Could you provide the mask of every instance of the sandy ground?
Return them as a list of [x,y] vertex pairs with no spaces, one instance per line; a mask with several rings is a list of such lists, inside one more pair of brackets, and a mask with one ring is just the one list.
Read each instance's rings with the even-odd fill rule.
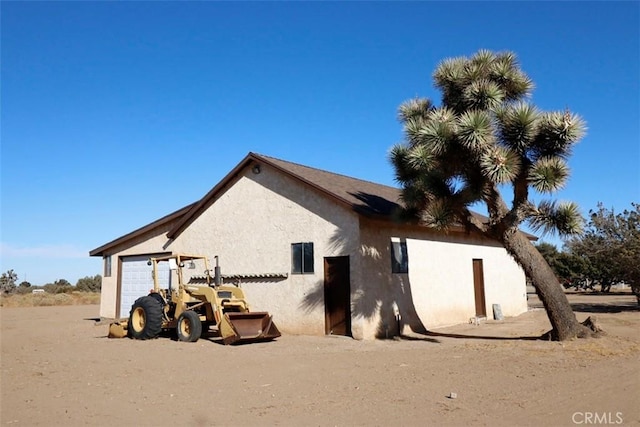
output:
[[[640,315],[632,295],[612,295],[570,294],[579,321],[594,313],[608,333],[607,337],[561,343],[532,339],[550,328],[543,310],[534,310],[516,318],[433,330],[432,336],[409,339],[362,342],[343,337],[284,336],[272,342],[226,347],[208,339],[188,344],[165,338],[148,341],[106,338],[107,326],[94,326],[99,306],[1,308],[1,425],[22,426],[135,426],[206,425],[253,426],[324,426],[527,425],[640,425]],[[529,302],[533,308],[539,305],[534,297]]]

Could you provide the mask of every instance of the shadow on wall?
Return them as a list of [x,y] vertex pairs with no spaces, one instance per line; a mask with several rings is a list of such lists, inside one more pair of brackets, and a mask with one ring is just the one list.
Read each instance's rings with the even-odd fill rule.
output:
[[[417,313],[413,299],[410,280],[407,274],[391,274],[385,263],[390,263],[390,248],[381,249],[373,247],[357,247],[353,242],[349,242],[341,230],[337,229],[329,239],[328,248],[332,253],[350,255],[353,264],[354,257],[360,255],[359,270],[356,274],[362,274],[357,278],[353,277],[353,269],[351,280],[351,315],[353,319],[360,317],[367,319],[379,318],[376,333],[376,338],[383,339],[402,337],[404,328],[408,327],[414,333],[426,336],[412,339],[423,339],[427,341],[438,342],[432,338],[427,338],[428,332]],[[324,280],[319,280],[315,285],[312,291],[306,295],[299,307],[309,313],[324,306]]]
[[324,307],[324,284],[322,280],[319,280],[313,287],[312,291],[305,295],[305,296],[300,304],[300,308],[304,310],[308,314],[313,312],[317,309]]
[[401,212],[401,208],[398,204],[379,196],[361,192],[355,193],[348,193],[363,203],[359,205],[358,204],[357,209],[370,214],[386,216],[399,216]]

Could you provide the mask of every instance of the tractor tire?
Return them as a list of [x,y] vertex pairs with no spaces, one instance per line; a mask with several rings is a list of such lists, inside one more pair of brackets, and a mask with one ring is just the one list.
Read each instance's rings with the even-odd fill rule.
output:
[[131,338],[143,340],[156,338],[161,333],[163,318],[163,308],[161,303],[155,298],[151,296],[144,296],[137,299],[134,303],[130,312],[128,324],[128,331]]
[[196,342],[200,337],[202,333],[202,324],[199,316],[196,312],[188,310],[184,312],[179,316],[177,324],[177,336],[180,341],[189,342]]

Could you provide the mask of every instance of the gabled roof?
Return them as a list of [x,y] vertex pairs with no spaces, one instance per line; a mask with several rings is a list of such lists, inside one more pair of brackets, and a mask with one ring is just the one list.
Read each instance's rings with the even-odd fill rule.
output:
[[269,157],[253,154],[256,158],[278,169],[282,172],[320,191],[342,203],[356,212],[369,217],[388,217],[401,208],[398,202],[400,195],[399,189],[392,187],[318,169]]
[[364,216],[371,217],[387,218],[396,210],[400,208],[397,202],[400,194],[399,189],[358,179],[254,153],[249,153],[229,174],[187,212],[168,233],[168,238],[174,238],[181,233],[192,220],[199,216],[209,203],[213,199],[245,168],[253,165],[268,166],[273,168],[295,180],[320,192],[346,207]]
[[[102,246],[90,252],[90,256],[100,256],[115,246],[171,221],[176,222],[167,233],[168,238],[173,239],[179,235],[190,223],[198,217],[245,168],[257,166],[272,168],[333,200],[348,209],[352,210],[358,214],[373,219],[391,220],[401,207],[399,203],[400,193],[399,189],[306,166],[251,152],[200,200],[135,231]],[[486,217],[476,214],[481,220],[486,221]]]

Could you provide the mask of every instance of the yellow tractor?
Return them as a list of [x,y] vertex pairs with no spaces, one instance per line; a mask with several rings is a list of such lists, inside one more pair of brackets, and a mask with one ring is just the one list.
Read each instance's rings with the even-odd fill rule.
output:
[[[133,303],[128,320],[111,323],[108,336],[115,337],[127,336],[143,340],[155,338],[164,330],[176,330],[179,341],[195,342],[202,336],[217,336],[226,344],[271,340],[281,335],[268,312],[251,312],[242,289],[234,285],[223,285],[217,260],[213,275],[206,257],[193,255],[171,255],[148,259],[148,264],[153,266],[154,287],[147,296],[140,297]],[[171,279],[167,289],[161,289],[159,285],[159,276],[162,272],[158,267],[160,263],[169,263],[169,274],[176,272],[178,286],[171,287]],[[199,276],[190,274],[182,269],[194,270],[197,264],[204,268],[204,274]]]

